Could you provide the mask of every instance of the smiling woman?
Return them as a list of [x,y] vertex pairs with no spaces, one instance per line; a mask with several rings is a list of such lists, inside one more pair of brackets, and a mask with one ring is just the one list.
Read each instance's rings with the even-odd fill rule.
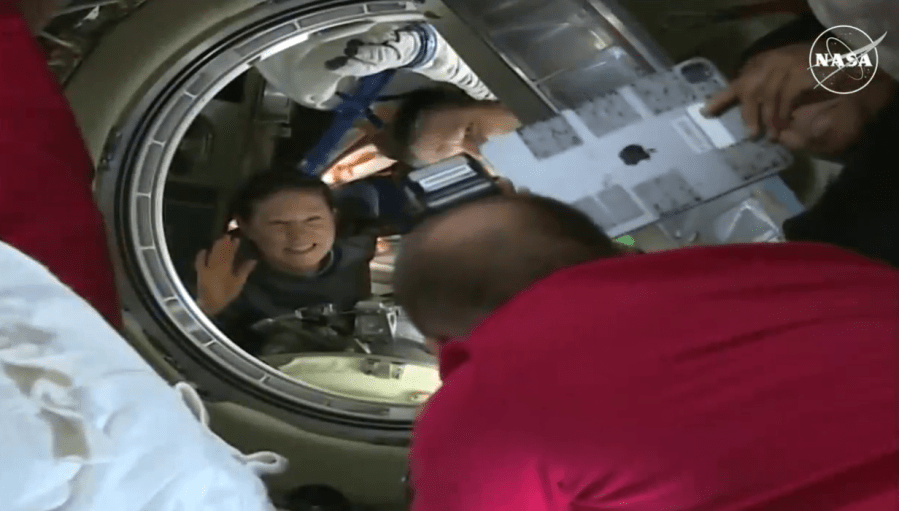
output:
[[334,247],[337,228],[334,203],[330,190],[326,184],[319,179],[306,177],[293,171],[271,171],[253,176],[236,195],[231,206],[231,212],[241,232],[258,249],[263,260],[273,267],[283,272],[305,274],[319,271]]
[[[338,313],[349,313],[358,302],[371,295],[369,264],[375,254],[376,237],[366,234],[338,233],[337,213],[329,187],[319,179],[304,176],[296,172],[275,170],[253,175],[232,200],[230,217],[236,219],[238,229],[225,235],[208,251],[200,252],[196,264],[198,305],[230,339],[252,355],[265,352],[266,337],[252,328],[260,321],[290,315],[299,309],[325,304],[331,304]],[[316,350],[316,346],[303,346],[299,351]]]

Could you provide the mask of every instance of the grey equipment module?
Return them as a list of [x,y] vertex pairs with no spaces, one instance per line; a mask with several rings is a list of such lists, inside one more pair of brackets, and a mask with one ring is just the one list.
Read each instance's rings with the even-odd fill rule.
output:
[[529,125],[511,134],[490,140],[482,149],[483,155],[495,169],[519,187],[569,203],[591,216],[610,236],[615,237],[675,215],[773,175],[791,165],[793,155],[783,147],[763,140],[750,140],[737,107],[716,118],[705,118],[700,111],[708,99],[726,86],[726,81],[710,61],[697,58],[678,64],[670,71],[653,73],[544,121]]

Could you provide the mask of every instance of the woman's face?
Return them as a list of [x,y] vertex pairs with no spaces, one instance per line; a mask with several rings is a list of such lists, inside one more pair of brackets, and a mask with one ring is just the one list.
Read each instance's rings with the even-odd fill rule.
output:
[[276,193],[256,203],[252,217],[248,222],[239,221],[240,229],[258,248],[265,262],[277,269],[291,273],[308,273],[319,269],[335,242],[336,228],[334,213],[329,207],[323,195],[316,191],[287,190]]
[[485,102],[464,107],[446,108],[425,112],[420,117],[411,149],[413,156],[423,164],[432,164],[463,153],[479,156],[479,147],[492,137],[507,134],[520,127],[520,122],[511,112],[498,103]]

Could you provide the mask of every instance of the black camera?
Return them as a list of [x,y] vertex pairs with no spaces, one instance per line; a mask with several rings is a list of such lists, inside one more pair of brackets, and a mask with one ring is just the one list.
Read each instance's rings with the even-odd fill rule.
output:
[[411,172],[406,178],[403,185],[406,194],[413,209],[413,216],[418,217],[445,211],[470,201],[501,193],[495,179],[478,160],[467,155],[460,155]]

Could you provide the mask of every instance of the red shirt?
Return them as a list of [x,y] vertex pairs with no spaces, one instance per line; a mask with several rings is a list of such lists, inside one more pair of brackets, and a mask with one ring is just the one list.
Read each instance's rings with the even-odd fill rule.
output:
[[48,68],[43,54],[20,15],[9,0],[0,0],[0,239],[42,263],[63,282],[88,301],[114,326],[120,326],[121,314],[106,238],[104,221],[93,200],[92,190],[93,166],[73,116],[56,80]]
[[414,431],[411,459],[414,511],[543,511],[548,510],[717,511],[896,511],[899,500],[897,323],[899,319],[899,276],[894,270],[833,247],[798,244],[761,244],[691,249],[604,260],[561,271],[531,287],[495,313],[464,340],[453,341],[442,349],[440,361],[444,384],[427,405]]

